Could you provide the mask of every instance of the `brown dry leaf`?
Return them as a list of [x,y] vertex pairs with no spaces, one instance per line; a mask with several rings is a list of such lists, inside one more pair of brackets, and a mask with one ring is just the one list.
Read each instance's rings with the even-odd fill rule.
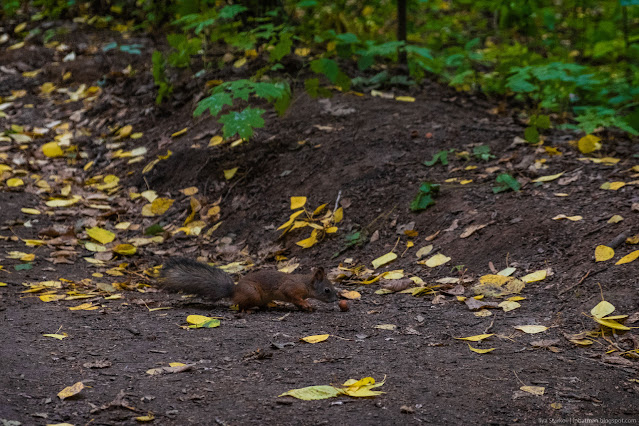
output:
[[391,280],[382,284],[382,288],[391,292],[397,292],[402,291],[414,286],[414,282],[408,278],[403,278],[405,279]]
[[473,225],[472,225],[468,227],[464,230],[460,236],[462,239],[466,238],[470,236],[475,232],[486,227],[492,223],[485,223],[487,224]]

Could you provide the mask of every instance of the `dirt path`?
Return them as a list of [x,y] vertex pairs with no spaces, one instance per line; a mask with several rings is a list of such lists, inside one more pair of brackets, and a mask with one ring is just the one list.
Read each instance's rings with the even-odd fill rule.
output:
[[[87,29],[64,41],[68,48],[30,44],[14,51],[0,45],[0,236],[4,248],[0,281],[1,348],[0,419],[6,424],[137,424],[135,417],[153,415],[159,425],[210,424],[546,424],[564,422],[639,422],[638,332],[601,332],[589,311],[605,297],[632,328],[639,326],[639,263],[614,264],[638,247],[625,239],[639,234],[639,144],[607,135],[601,151],[587,157],[577,150],[571,136],[553,132],[540,148],[516,142],[523,129],[511,116],[494,114],[493,106],[429,83],[410,93],[415,103],[341,93],[321,103],[299,94],[284,119],[271,118],[251,142],[206,147],[220,127],[211,118],[191,119],[197,84],[186,84],[169,105],[156,109],[148,62],[151,40],[128,40],[145,46],[141,56],[99,50],[115,36]],[[180,255],[235,267],[235,271],[299,264],[296,272],[323,265],[341,289],[359,291],[362,299],[350,301],[349,312],[315,301],[316,313],[304,313],[285,305],[241,317],[224,305],[156,291],[152,276],[164,259]],[[289,219],[291,196],[306,196],[309,211],[326,202],[332,211],[337,200],[345,213],[337,231],[307,250],[294,244],[310,235],[308,226],[281,237],[277,228]],[[517,279],[543,269],[547,276],[538,282],[528,279],[522,291],[495,297],[495,287],[479,304],[490,305],[517,296],[517,309],[473,309],[463,299],[473,297],[480,277],[511,267]],[[368,399],[342,397],[316,401],[301,401],[278,394],[310,385],[335,385],[369,376],[384,382],[383,395]],[[382,272],[402,270],[393,275],[424,283],[417,295],[375,293],[394,281],[384,278],[364,284]],[[408,208],[423,181],[443,184],[435,205],[417,214]],[[185,318],[192,314],[221,317],[220,328],[187,330]],[[496,176],[511,173],[522,185],[521,192],[492,193]],[[141,214],[153,196],[175,200],[167,212],[154,217]],[[190,365],[186,371],[151,376],[147,371],[174,362]],[[470,342],[473,348],[496,348],[488,354],[472,353],[467,342],[453,338],[493,333],[483,342]],[[611,261],[594,262],[596,246],[609,245],[617,252]],[[455,149],[446,165],[422,165],[443,149]],[[114,233],[114,241],[101,243],[86,232],[96,227]],[[61,401],[57,393],[79,381],[86,387],[77,395]],[[47,157],[41,147],[56,137],[63,156]],[[439,252],[452,260],[432,268],[419,263]],[[393,250],[399,258],[374,270],[371,261]],[[471,154],[477,145],[489,145],[494,157],[484,161]],[[545,325],[545,332],[526,335],[514,326]],[[299,338],[330,333],[325,342],[310,345]],[[417,250],[432,244],[432,252],[418,260]],[[618,190],[600,188],[607,182],[625,182]],[[527,392],[522,386],[543,387],[543,396]],[[532,180],[564,172],[562,176],[545,183]],[[66,207],[46,205],[52,199],[68,200]],[[581,220],[554,220],[557,215],[582,216]],[[359,236],[362,243],[346,249],[347,240]],[[119,244],[132,244],[136,254],[128,254]],[[223,172],[238,167],[230,181]],[[188,217],[199,203],[198,215],[189,222]],[[42,334],[66,334],[62,341]],[[471,226],[484,226],[466,236]],[[69,310],[85,303],[88,309]],[[76,59],[63,61],[73,51]]]

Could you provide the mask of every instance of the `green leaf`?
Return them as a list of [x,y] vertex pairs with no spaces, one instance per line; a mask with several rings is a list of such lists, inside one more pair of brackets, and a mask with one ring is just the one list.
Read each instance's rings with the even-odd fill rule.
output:
[[475,157],[480,159],[484,161],[488,161],[493,158],[495,158],[495,156],[491,154],[491,150],[490,146],[486,145],[481,145],[473,148],[473,154]]
[[286,33],[282,35],[279,41],[271,51],[270,54],[270,60],[273,62],[279,62],[282,58],[290,53],[293,42],[291,38],[292,37],[290,33]]
[[538,143],[539,141],[539,133],[536,127],[530,126],[525,129],[524,134],[524,139],[528,142],[534,144]]
[[444,150],[437,152],[430,161],[426,161],[422,163],[428,167],[432,166],[438,162],[441,162],[442,165],[447,165],[448,163],[448,156],[449,152],[452,152],[452,150]]
[[144,235],[149,235],[153,236],[158,235],[164,232],[164,228],[160,225],[158,224],[154,224],[154,225],[147,227],[144,231]]
[[23,263],[25,264],[20,264],[14,265],[14,269],[17,271],[30,270],[33,268],[33,264],[31,263]]
[[228,5],[221,8],[218,17],[222,19],[232,19],[239,14],[247,10],[248,10],[248,8],[244,6],[238,5]]
[[509,174],[503,173],[496,178],[496,182],[502,185],[492,188],[494,194],[501,192],[509,190],[509,189],[518,192],[521,188],[521,184],[513,177]]
[[418,193],[412,201],[410,207],[411,211],[420,211],[425,209],[430,206],[435,204],[434,197],[439,193],[440,185],[427,182],[423,182],[420,186]]
[[223,92],[221,93],[217,93],[210,96],[199,101],[197,106],[193,114],[195,118],[196,117],[200,116],[204,111],[209,110],[210,114],[215,117],[219,114],[225,105],[232,106],[232,101],[231,96],[227,93]]
[[234,111],[221,116],[219,122],[224,123],[223,132],[224,138],[229,138],[236,134],[245,139],[249,139],[253,134],[253,128],[264,128],[264,121],[262,115],[265,111],[261,109],[248,107],[240,112]]
[[317,98],[319,95],[319,79],[315,78],[309,78],[304,81],[304,84],[306,92],[313,98]]
[[313,61],[310,64],[311,70],[316,73],[325,75],[331,83],[335,84],[337,80],[339,72],[340,72],[338,64],[333,60],[325,58],[321,58]]

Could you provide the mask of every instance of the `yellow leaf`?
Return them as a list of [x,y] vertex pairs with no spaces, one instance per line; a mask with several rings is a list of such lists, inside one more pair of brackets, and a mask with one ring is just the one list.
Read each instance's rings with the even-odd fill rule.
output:
[[376,269],[382,266],[391,262],[397,258],[397,254],[393,253],[394,252],[390,252],[372,261],[373,268]]
[[18,33],[22,31],[26,28],[27,24],[26,22],[23,22],[19,24],[14,28],[14,33]]
[[85,244],[85,248],[90,251],[95,252],[104,252],[108,249],[102,245],[91,242],[86,242]]
[[588,339],[570,339],[569,341],[573,343],[582,346],[586,346],[594,344],[592,343],[594,342]]
[[361,298],[361,294],[359,292],[355,291],[342,291],[340,294],[341,297],[352,300],[357,300]]
[[489,337],[495,335],[493,334],[481,334],[479,335],[474,335],[472,336],[459,338],[455,337],[455,339],[462,340],[477,342],[477,341],[481,341]]
[[238,169],[238,167],[236,167],[231,169],[225,170],[223,171],[226,180],[231,180],[234,176],[236,173]]
[[303,388],[295,389],[286,392],[278,395],[278,397],[287,396],[291,396],[303,400],[319,400],[326,399],[338,396],[343,394],[342,390],[336,388],[332,386],[323,385],[321,386],[311,386]]
[[26,214],[38,215],[42,213],[38,210],[33,208],[21,208],[21,211]]
[[615,254],[613,249],[607,246],[603,245],[600,245],[596,247],[595,252],[595,259],[597,262],[606,261],[614,257],[614,253]]
[[86,231],[88,236],[94,239],[102,244],[106,244],[111,242],[115,239],[115,235],[113,232],[97,227],[93,227]]
[[615,191],[621,188],[627,184],[624,182],[616,181],[614,182],[606,182],[600,186],[600,189],[609,190],[613,190]]
[[621,258],[620,260],[615,263],[615,265],[619,265],[632,262],[638,258],[639,258],[639,250],[636,250]]
[[290,198],[290,208],[293,210],[300,208],[304,206],[307,200],[307,197],[301,196],[295,196]]
[[602,140],[598,137],[593,135],[587,135],[583,137],[578,141],[578,148],[581,153],[586,154],[593,152],[597,150],[601,149],[601,143],[598,141]]
[[147,205],[143,206],[142,215],[146,217],[150,217],[157,216],[164,214],[172,205],[175,201],[173,199],[163,198],[156,198],[152,203]]
[[421,248],[417,251],[416,256],[418,258],[420,258],[429,254],[433,249],[433,245],[428,245]]
[[319,206],[315,209],[311,215],[311,217],[313,217],[317,215],[323,211],[327,205],[326,203]]
[[511,282],[515,278],[511,277],[497,274],[487,274],[479,278],[480,284],[485,285],[492,285],[500,287],[505,284]]
[[545,389],[544,387],[538,386],[522,386],[521,385],[520,390],[530,393],[534,395],[540,396],[544,395]]
[[340,207],[334,212],[333,221],[336,224],[342,221],[343,217],[343,209],[344,208]]
[[171,135],[172,138],[175,138],[184,134],[188,131],[188,127],[186,127],[176,132]]
[[137,251],[136,247],[130,244],[120,244],[118,245],[111,250],[114,252],[123,255],[134,255]]
[[440,266],[446,263],[452,259],[440,253],[439,253],[429,258],[425,263],[425,265],[432,268],[438,266]]
[[624,219],[622,216],[618,215],[614,215],[606,222],[610,224],[615,224],[620,222],[624,220]]
[[618,330],[631,330],[631,328],[617,322],[617,321],[609,319],[601,318],[594,317],[594,320],[598,323],[607,327]]
[[[394,280],[403,278],[405,275],[403,270],[392,270],[394,271],[389,271],[385,272],[382,274],[382,278],[389,280]],[[418,277],[414,277],[412,278],[416,278]]]
[[6,183],[8,187],[16,187],[23,186],[24,184],[23,180],[19,178],[11,178],[7,180]]
[[515,309],[519,308],[521,305],[515,301],[511,301],[507,300],[507,301],[500,302],[498,306],[502,308],[504,312],[508,312]]
[[219,145],[223,143],[224,141],[224,140],[221,136],[217,135],[216,135],[212,137],[209,142],[208,147],[211,147]]
[[247,60],[246,58],[241,58],[236,61],[235,61],[233,65],[235,68],[239,68],[246,64]]
[[67,207],[72,205],[75,204],[83,198],[74,194],[71,199],[59,199],[55,198],[50,200],[45,203],[48,207]]
[[415,102],[415,98],[414,97],[406,96],[399,96],[395,97],[395,100],[405,102]]
[[376,325],[372,328],[387,330],[392,331],[396,329],[397,327],[396,325],[392,324],[379,324],[381,325]]
[[180,192],[187,196],[191,196],[197,194],[198,192],[198,188],[196,187],[189,187],[187,188],[181,189]]
[[132,125],[126,125],[119,129],[116,133],[116,135],[118,139],[122,139],[127,137],[131,134],[132,130]]
[[51,294],[45,294],[47,295],[43,295],[39,296],[40,300],[46,303],[47,302],[55,301],[63,299],[67,296],[63,295]]
[[100,307],[99,306],[95,306],[91,303],[84,303],[77,306],[71,307],[68,309],[73,311],[76,310],[96,310]]
[[583,219],[583,217],[578,215],[574,216],[566,216],[565,214],[561,214],[554,217],[553,216],[553,220],[567,219],[571,221],[578,221]]
[[338,228],[335,226],[327,228],[326,227],[325,231],[327,234],[334,233],[338,231]]
[[497,348],[481,349],[475,348],[470,345],[470,343],[468,343],[468,346],[470,350],[477,353],[482,354],[488,353],[496,349]]
[[84,389],[84,386],[82,382],[78,382],[73,385],[65,388],[56,395],[62,400],[78,394],[79,393]]
[[522,277],[521,280],[525,283],[529,283],[533,282],[540,281],[546,278],[547,274],[547,270],[539,270]]
[[532,180],[533,183],[542,182],[549,182],[554,180],[562,176],[565,172],[562,172],[557,174],[544,176]]
[[207,317],[202,315],[189,315],[186,319],[187,323],[191,324],[190,328],[211,328],[219,326],[220,322],[218,318]]
[[141,416],[135,417],[135,420],[141,422],[149,422],[154,420],[156,418],[152,415],[154,414],[149,413],[149,414],[145,416]]
[[310,237],[306,239],[297,242],[296,244],[301,247],[304,248],[309,248],[316,244],[318,242],[317,238],[317,234],[315,230],[314,230]]
[[41,148],[45,156],[52,158],[60,157],[64,156],[64,152],[63,151],[60,147],[57,142],[53,141],[55,142],[50,142],[43,145],[42,146]]
[[301,338],[302,341],[313,344],[318,343],[324,341],[328,339],[330,335],[328,334],[324,334],[320,335],[314,335]]
[[546,331],[548,328],[544,326],[538,325],[524,325],[520,326],[515,326],[513,327],[528,334],[534,334]]
[[61,340],[65,338],[69,336],[68,335],[67,333],[62,333],[64,334],[43,334],[43,337],[49,337]]
[[612,304],[604,300],[600,301],[595,307],[591,309],[591,314],[595,317],[601,318],[605,317],[613,312],[614,312],[615,308]]
[[135,132],[137,133],[132,133],[130,136],[131,139],[140,139],[143,135],[143,133],[141,132]]

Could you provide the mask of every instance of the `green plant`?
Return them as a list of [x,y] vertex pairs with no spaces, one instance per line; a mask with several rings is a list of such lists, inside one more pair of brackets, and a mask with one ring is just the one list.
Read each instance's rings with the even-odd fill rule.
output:
[[410,204],[410,209],[415,212],[423,210],[430,206],[435,204],[434,198],[438,195],[440,188],[440,184],[435,184],[428,182],[423,182],[420,186],[417,194]]
[[491,154],[491,149],[489,145],[481,145],[473,148],[473,155],[474,157],[483,161],[488,161],[491,159],[495,158],[495,156]]
[[155,85],[157,86],[158,92],[156,99],[156,104],[161,104],[164,98],[170,96],[173,90],[173,87],[166,76],[166,60],[161,52],[155,50],[152,55],[152,73]]
[[[225,106],[233,106],[235,100],[242,100],[248,102],[250,97],[261,98],[272,104],[277,112],[282,115],[290,103],[290,88],[286,82],[271,83],[257,82],[243,79],[223,83],[212,90],[210,95],[199,102],[194,112],[196,117],[208,110],[213,117],[217,117],[222,111]],[[223,137],[228,138],[236,134],[245,139],[251,138],[254,128],[260,128],[264,126],[262,115],[265,111],[259,108],[247,107],[240,111],[232,111],[219,117],[219,122],[223,123]]]

